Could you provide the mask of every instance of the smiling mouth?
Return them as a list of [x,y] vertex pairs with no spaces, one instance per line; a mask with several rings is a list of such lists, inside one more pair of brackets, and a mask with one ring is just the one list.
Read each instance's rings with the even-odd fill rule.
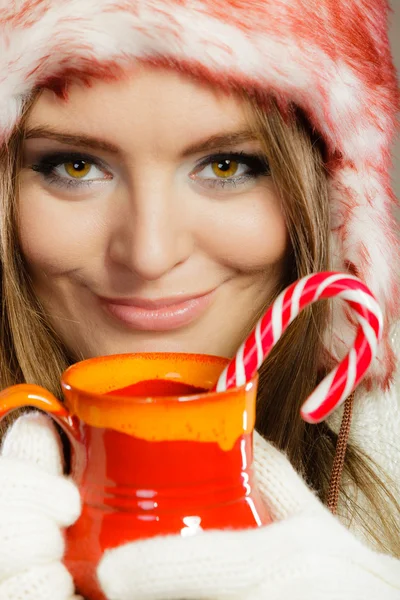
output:
[[99,297],[102,308],[115,319],[133,329],[144,331],[168,331],[180,328],[190,324],[201,316],[212,303],[216,289],[209,292],[189,297],[176,297],[153,299],[134,298],[130,299],[118,298],[112,299]]

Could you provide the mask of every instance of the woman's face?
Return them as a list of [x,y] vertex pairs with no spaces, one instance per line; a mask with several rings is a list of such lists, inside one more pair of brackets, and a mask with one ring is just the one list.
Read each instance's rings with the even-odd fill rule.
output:
[[19,211],[20,240],[37,296],[43,304],[53,327],[76,358],[127,352],[154,351],[198,352],[232,357],[281,279],[287,244],[287,233],[280,204],[257,140],[249,133],[244,107],[239,99],[217,92],[176,73],[141,67],[131,78],[112,83],[94,82],[90,89],[79,85],[70,88],[67,101],[44,90],[28,117],[20,182]]

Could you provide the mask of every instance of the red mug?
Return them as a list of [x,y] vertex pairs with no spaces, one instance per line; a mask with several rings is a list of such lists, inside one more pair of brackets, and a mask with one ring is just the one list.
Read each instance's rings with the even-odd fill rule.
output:
[[269,524],[271,520],[257,492],[252,486],[252,437],[255,420],[255,408],[258,376],[241,387],[218,393],[210,391],[228,361],[222,358],[203,355],[151,353],[118,355],[96,358],[80,362],[67,369],[62,376],[64,404],[42,387],[25,384],[10,387],[0,392],[0,419],[14,409],[25,406],[36,407],[50,414],[67,434],[72,446],[71,475],[80,489],[83,508],[79,520],[66,531],[66,551],[64,561],[74,579],[78,592],[88,600],[104,600],[96,578],[97,565],[105,550],[136,540],[164,534],[191,535],[205,529],[246,528]]

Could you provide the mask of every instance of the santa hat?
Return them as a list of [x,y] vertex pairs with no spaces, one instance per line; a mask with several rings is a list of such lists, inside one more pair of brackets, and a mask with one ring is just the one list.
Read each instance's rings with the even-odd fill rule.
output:
[[[375,380],[385,387],[394,369],[394,358],[389,346],[389,326],[398,315],[400,297],[398,284],[400,252],[392,212],[395,202],[390,183],[390,148],[395,131],[399,96],[387,33],[388,4],[386,0],[0,0],[0,143],[5,143],[19,119],[24,101],[35,87],[49,85],[58,78],[68,76],[116,76],[139,59],[193,73],[228,89],[245,88],[261,97],[272,94],[281,103],[290,102],[300,107],[312,126],[324,139],[335,166],[329,181],[332,212],[332,244],[335,270],[352,272],[364,280],[377,297],[385,315],[386,332],[372,371]],[[332,351],[339,356],[351,342],[355,333],[342,308],[335,303],[335,342]]]

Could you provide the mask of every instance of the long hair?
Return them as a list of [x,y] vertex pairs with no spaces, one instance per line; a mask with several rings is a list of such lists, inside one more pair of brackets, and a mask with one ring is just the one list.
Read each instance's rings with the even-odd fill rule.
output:
[[[0,288],[2,307],[0,323],[0,387],[26,382],[40,384],[61,398],[60,375],[73,360],[64,344],[50,325],[43,308],[34,293],[19,242],[18,229],[18,176],[24,132],[24,121],[34,98],[25,106],[25,115],[7,144],[0,151],[1,252],[0,257]],[[289,328],[261,368],[256,427],[260,433],[286,453],[293,464],[324,502],[335,452],[336,436],[326,424],[308,425],[299,416],[300,406],[324,374],[320,367],[323,350],[322,337],[330,322],[329,303],[319,303],[304,310]],[[277,294],[293,281],[310,273],[330,269],[328,173],[324,158],[324,144],[311,130],[305,118],[294,107],[291,115],[283,117],[275,102],[271,101],[267,110],[262,108],[246,95],[249,120],[261,142],[275,184],[281,199],[291,243],[287,258],[287,262]],[[344,477],[358,489],[371,508],[368,515],[358,501],[343,488],[341,492],[343,505],[365,534],[379,548],[400,557],[400,530],[395,516],[400,510],[399,505],[370,459],[353,446],[348,447]],[[372,511],[375,517],[373,526],[370,517]]]
[[[261,368],[257,416],[257,429],[263,436],[285,452],[296,469],[301,473],[323,502],[327,500],[330,477],[336,449],[337,436],[324,422],[317,425],[306,424],[299,416],[301,405],[327,373],[321,367],[327,357],[323,343],[324,333],[331,330],[330,302],[313,304],[300,314],[282,337]],[[323,140],[310,127],[305,117],[294,107],[283,116],[275,101],[269,101],[267,111],[246,96],[249,107],[249,120],[263,147],[276,188],[280,192],[291,244],[288,269],[282,282],[282,289],[294,281],[313,272],[331,270],[330,244],[330,215],[328,180],[330,175]],[[400,505],[391,490],[393,484],[374,462],[359,448],[349,443],[347,450],[343,478],[338,514],[348,523],[356,523],[361,535],[378,549],[400,557]]]

